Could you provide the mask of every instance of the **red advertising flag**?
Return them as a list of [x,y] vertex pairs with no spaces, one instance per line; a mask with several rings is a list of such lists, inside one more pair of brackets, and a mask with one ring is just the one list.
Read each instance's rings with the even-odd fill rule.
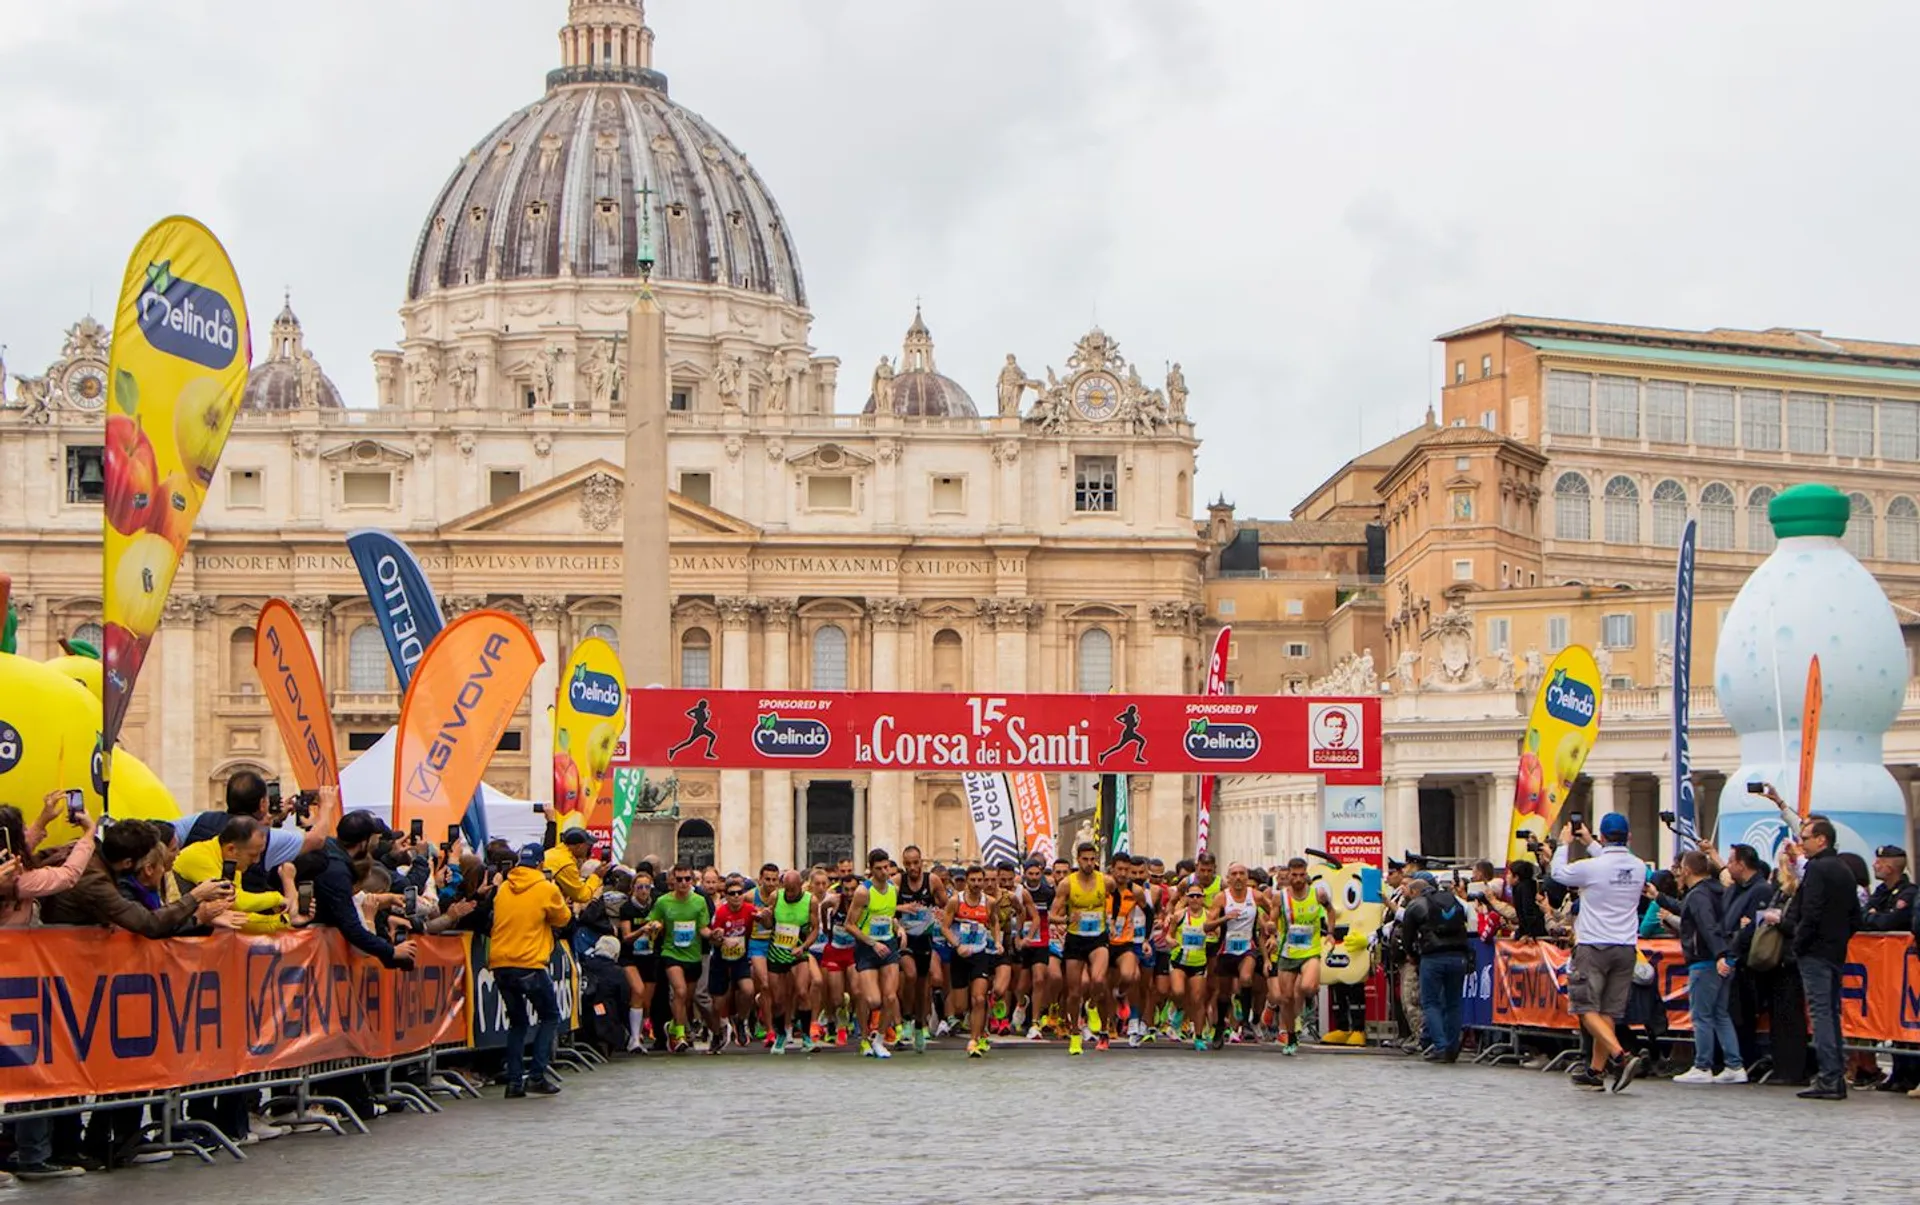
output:
[[631,690],[632,738],[626,765],[726,769],[1009,771],[1101,774],[1301,773],[1322,775],[1334,783],[1378,783],[1381,770],[1380,704],[1378,698],[1316,698],[1304,696],[1188,696],[1104,694],[967,695],[947,692],[889,693]]
[[[1217,635],[1210,657],[1204,692],[1209,697],[1225,696],[1227,684],[1226,673],[1231,643],[1231,626],[1227,625]],[[1217,775],[1203,775],[1199,778],[1196,823],[1196,836],[1197,852],[1204,853],[1209,849],[1212,804],[1217,785]]]
[[301,790],[310,791],[338,784],[337,744],[324,683],[306,634],[290,607],[283,600],[271,599],[262,607],[255,634],[254,663]]

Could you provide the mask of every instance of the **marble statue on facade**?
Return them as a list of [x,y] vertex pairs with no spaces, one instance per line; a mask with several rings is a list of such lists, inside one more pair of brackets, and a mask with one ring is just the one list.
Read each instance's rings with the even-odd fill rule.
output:
[[50,398],[52,389],[44,377],[16,377],[16,405],[23,410],[22,421],[44,425],[51,420]]
[[740,357],[722,356],[714,368],[713,379],[723,411],[736,412],[742,410],[741,392],[743,385],[743,362]]
[[304,349],[296,366],[296,378],[298,405],[303,410],[319,409],[320,404],[320,387],[322,375],[313,353]]
[[581,365],[581,374],[587,386],[587,392],[591,407],[595,410],[606,409],[610,404],[613,387],[613,377],[618,358],[614,343],[608,342],[597,347],[586,355]]
[[410,371],[411,380],[414,388],[414,404],[416,408],[431,408],[435,388],[439,379],[439,369],[432,354],[421,354],[413,360]]
[[764,406],[765,411],[770,414],[784,414],[787,408],[787,397],[790,377],[784,361],[779,355],[770,357],[767,372],[767,393]]
[[1166,380],[1165,390],[1172,418],[1176,420],[1184,419],[1189,392],[1181,364],[1175,361],[1170,367]]
[[1544,663],[1540,651],[1535,647],[1529,646],[1524,655],[1524,671],[1519,682],[1521,689],[1530,694],[1537,689],[1544,676]]
[[1418,686],[1417,673],[1420,657],[1418,653],[1412,650],[1408,650],[1401,653],[1397,659],[1392,676],[1395,690],[1404,693],[1412,693]]
[[1006,357],[1006,363],[999,375],[997,388],[998,398],[998,413],[1000,417],[1018,417],[1020,406],[1025,391],[1029,388],[1039,389],[1039,383],[1029,379],[1018,363],[1015,355],[1010,353]]
[[480,359],[478,353],[468,350],[456,359],[453,366],[451,381],[457,404],[464,409],[473,408],[477,399]]
[[895,371],[889,358],[883,355],[875,369],[872,379],[871,388],[876,414],[892,414],[894,410],[894,392],[893,388]]
[[1672,687],[1674,683],[1674,658],[1671,646],[1664,646],[1655,653],[1654,683],[1655,687]]
[[1596,665],[1603,685],[1608,684],[1612,673],[1613,663],[1613,652],[1603,643],[1596,646],[1594,653]]

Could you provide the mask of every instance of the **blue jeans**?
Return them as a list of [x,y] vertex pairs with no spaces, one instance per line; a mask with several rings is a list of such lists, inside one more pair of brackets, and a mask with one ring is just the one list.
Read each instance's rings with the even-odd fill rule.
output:
[[1694,1068],[1711,1071],[1716,1050],[1729,1070],[1743,1069],[1738,1037],[1731,1018],[1731,979],[1720,976],[1715,964],[1691,966],[1689,970],[1689,1000],[1695,1044]]
[[1840,966],[1832,961],[1810,957],[1803,957],[1797,962],[1811,1019],[1813,1044],[1817,1062],[1817,1080],[1826,1084],[1844,1083],[1844,1062],[1840,1032]]
[[1432,1048],[1442,1053],[1453,1053],[1459,1049],[1462,1039],[1462,997],[1466,968],[1466,955],[1456,951],[1427,954],[1419,962],[1419,982],[1424,1024],[1424,1037]]
[[548,1070],[551,1051],[558,1029],[559,1007],[553,983],[545,969],[499,968],[493,972],[506,1011],[507,1025],[506,1071],[509,1085],[524,1084],[524,1053],[529,1025],[527,1008],[530,1002],[539,1021],[535,1027],[532,1073],[536,1079],[544,1078]]

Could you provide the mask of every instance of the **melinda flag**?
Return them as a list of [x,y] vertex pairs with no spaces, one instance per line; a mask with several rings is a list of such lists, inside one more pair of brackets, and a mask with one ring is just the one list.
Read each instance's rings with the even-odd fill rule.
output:
[[436,836],[464,819],[497,745],[544,659],[531,632],[516,618],[500,611],[480,610],[461,617],[441,631],[420,659],[402,704],[395,757],[394,815],[396,826],[423,819],[425,834]]
[[104,434],[103,581],[103,714],[101,750],[113,748],[152,637],[160,625],[170,588],[239,407],[251,360],[247,310],[234,269],[222,245],[204,226],[186,217],[168,217],[145,233],[130,257],[114,318]]
[[600,638],[586,638],[573,648],[565,675],[558,687],[555,712],[554,819],[562,828],[583,827],[588,821],[616,751],[628,698],[622,669],[616,651]]
[[254,645],[254,667],[264,687],[281,736],[293,764],[294,775],[302,792],[338,784],[337,745],[323,680],[304,630],[286,602],[273,598],[263,605],[257,624]]
[[1696,792],[1690,776],[1690,666],[1696,539],[1696,522],[1690,519],[1685,526],[1679,549],[1675,601],[1673,647],[1672,763],[1674,767],[1674,829],[1678,851],[1683,852],[1697,848]]
[[[384,639],[401,690],[405,693],[427,648],[446,626],[436,597],[425,581],[423,570],[410,550],[390,533],[376,529],[360,529],[349,533],[346,541],[373,608],[375,621]],[[468,807],[462,829],[467,846],[477,851],[484,850],[488,837],[483,806]]]

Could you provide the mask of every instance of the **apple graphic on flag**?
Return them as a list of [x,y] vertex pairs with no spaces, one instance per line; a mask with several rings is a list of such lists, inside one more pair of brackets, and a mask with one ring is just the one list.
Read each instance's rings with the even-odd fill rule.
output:
[[135,418],[113,413],[105,421],[105,514],[115,530],[124,535],[132,535],[147,530],[153,522],[158,486],[158,474],[153,446]]
[[569,754],[561,750],[554,755],[554,805],[560,814],[571,814],[580,810],[581,783],[578,768]]
[[116,690],[124,692],[128,689],[141,668],[144,658],[144,646],[134,635],[118,623],[108,621],[103,632],[103,662],[105,679],[114,684]]
[[224,445],[234,415],[221,378],[209,375],[193,379],[180,392],[175,409],[175,432],[177,448],[183,464],[194,483],[203,491],[212,484],[214,470]]
[[603,778],[613,759],[618,735],[612,723],[603,723],[596,726],[589,737],[588,769],[595,780]]
[[160,486],[149,529],[162,538],[178,553],[184,552],[193,524],[196,497],[186,473],[177,472],[168,476]]
[[112,581],[113,590],[108,594],[105,618],[108,623],[121,625],[137,638],[149,637],[159,626],[177,557],[174,548],[163,538],[149,531],[134,535],[122,553]]

